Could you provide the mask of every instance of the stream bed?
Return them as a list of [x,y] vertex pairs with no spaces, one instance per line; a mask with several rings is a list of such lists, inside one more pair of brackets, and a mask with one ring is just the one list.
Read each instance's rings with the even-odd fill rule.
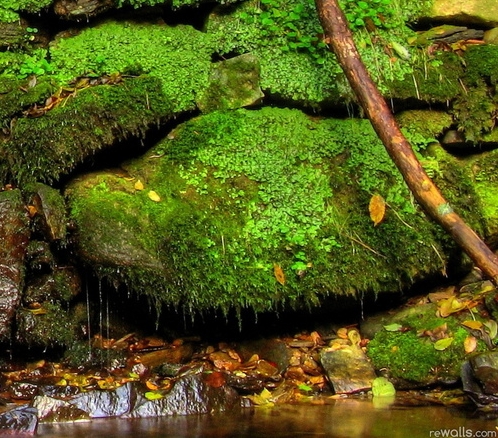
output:
[[279,405],[272,407],[264,407],[214,415],[178,416],[134,420],[128,419],[106,419],[83,422],[52,424],[39,424],[37,436],[46,438],[57,437],[91,438],[136,437],[217,437],[305,437],[322,436],[334,438],[358,438],[362,437],[394,438],[451,437],[463,438],[478,437],[498,437],[498,422],[495,415],[491,416],[461,407],[453,408],[434,406],[401,407],[394,405],[390,407],[378,407],[370,400],[340,399],[321,405]]

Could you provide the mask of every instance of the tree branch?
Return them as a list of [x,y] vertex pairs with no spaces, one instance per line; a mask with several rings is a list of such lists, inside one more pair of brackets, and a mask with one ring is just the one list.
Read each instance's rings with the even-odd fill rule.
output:
[[494,284],[498,284],[498,258],[477,235],[455,212],[426,173],[415,155],[411,146],[400,130],[393,115],[369,74],[361,59],[353,40],[352,34],[348,26],[347,21],[336,0],[315,0],[316,6],[325,35],[326,41],[334,52],[361,106],[370,120],[373,127],[416,199],[426,212],[450,234],[455,241]]

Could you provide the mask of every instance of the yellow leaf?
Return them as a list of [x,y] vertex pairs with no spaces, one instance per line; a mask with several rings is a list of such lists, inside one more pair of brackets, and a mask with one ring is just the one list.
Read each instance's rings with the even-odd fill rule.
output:
[[42,307],[38,307],[40,308],[33,309],[29,309],[30,312],[34,315],[43,315],[47,313],[47,311]]
[[440,317],[446,317],[453,313],[458,312],[466,308],[469,303],[470,302],[466,301],[461,302],[455,297],[453,296],[449,298],[438,302],[438,312]]
[[358,331],[356,330],[349,330],[347,334],[348,337],[352,345],[358,345],[361,341],[361,337]]
[[137,180],[134,185],[135,190],[140,191],[144,189],[144,184],[139,180]]
[[462,321],[462,325],[466,327],[474,330],[478,330],[482,328],[483,324],[482,322],[475,320],[467,320],[463,322]]
[[148,192],[148,196],[151,200],[155,202],[159,202],[161,200],[160,196],[154,191],[152,190]]
[[374,194],[370,200],[369,207],[370,218],[374,222],[374,226],[376,226],[383,220],[385,215],[386,205],[384,198],[378,194]]
[[282,285],[285,285],[286,281],[285,275],[280,265],[278,264],[274,264],[274,274],[277,281],[279,283]]

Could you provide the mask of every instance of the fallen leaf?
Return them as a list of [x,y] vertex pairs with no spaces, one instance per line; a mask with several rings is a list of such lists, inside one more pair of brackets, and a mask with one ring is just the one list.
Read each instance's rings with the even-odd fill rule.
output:
[[203,379],[205,383],[209,386],[216,388],[222,387],[226,382],[225,376],[220,372],[218,371],[213,371],[213,372],[206,374],[205,375]]
[[348,331],[348,337],[352,345],[359,345],[359,344],[361,341],[361,337],[358,331],[356,330],[352,330]]
[[440,317],[446,317],[451,314],[456,313],[468,307],[469,301],[459,301],[456,297],[452,296],[447,299],[441,300],[438,304],[438,313]]
[[279,283],[282,285],[285,285],[286,281],[285,275],[280,265],[278,264],[274,264],[274,274],[277,281]]
[[147,400],[156,400],[161,399],[164,397],[162,393],[153,391],[149,391],[144,393],[144,395]]
[[374,222],[374,226],[376,226],[383,220],[385,215],[386,205],[384,198],[378,194],[374,194],[370,200],[369,207],[370,218]]
[[489,320],[483,323],[484,325],[487,329],[490,339],[492,340],[496,338],[498,331],[498,324],[493,320]]
[[[144,184],[139,180],[137,180],[134,185],[135,190],[140,191],[144,189]],[[150,197],[150,193],[149,191],[149,195]]]
[[348,339],[348,329],[346,328],[339,328],[337,331],[337,336],[342,339]]
[[154,391],[158,389],[158,386],[154,383],[150,381],[146,381],[146,386],[149,390]]
[[482,328],[483,324],[482,322],[474,320],[467,320],[462,322],[462,325],[466,327],[474,330],[478,330]]
[[434,348],[439,351],[442,351],[448,348],[453,342],[454,338],[450,337],[446,338],[444,338],[439,340],[434,343]]
[[156,202],[160,202],[161,200],[160,196],[154,191],[152,190],[148,192],[148,196],[152,201]]
[[395,395],[396,391],[394,386],[387,378],[383,377],[378,377],[373,380],[372,385],[372,393],[374,397],[390,397]]
[[465,352],[466,354],[474,352],[477,347],[477,340],[474,336],[470,336],[470,335],[466,337],[463,343]]
[[385,325],[384,328],[385,330],[390,332],[401,331],[401,330],[403,326],[401,324],[395,323],[391,323],[393,324]]

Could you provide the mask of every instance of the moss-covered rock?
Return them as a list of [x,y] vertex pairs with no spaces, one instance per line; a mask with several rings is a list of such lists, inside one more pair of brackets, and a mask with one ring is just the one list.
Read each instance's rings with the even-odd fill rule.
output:
[[[422,386],[433,384],[439,382],[454,382],[459,379],[461,366],[467,356],[465,352],[464,341],[469,334],[460,324],[463,319],[459,317],[440,318],[436,315],[438,307],[434,304],[427,304],[406,308],[394,314],[374,317],[381,325],[373,338],[368,344],[367,353],[375,368],[389,373],[390,378],[400,386],[412,384]],[[449,339],[447,348],[439,349],[436,343],[438,339]],[[478,350],[483,351],[487,346],[480,340]],[[399,325],[400,329],[396,329],[395,325]]]
[[23,117],[18,119],[12,127],[9,139],[0,145],[0,151],[5,158],[0,164],[0,181],[11,177],[18,181],[41,181],[50,182],[69,172],[85,159],[98,151],[132,135],[142,136],[150,126],[173,116],[173,105],[161,92],[162,83],[158,78],[144,77],[127,79],[117,85],[102,85],[75,91],[74,95],[66,98],[65,102],[40,117],[34,118]]
[[[122,280],[161,303],[207,308],[253,307],[257,310],[272,309],[284,303],[294,305],[315,304],[326,295],[392,291],[443,268],[455,247],[412,203],[408,190],[367,120],[323,120],[311,118],[296,110],[264,108],[257,111],[214,112],[183,124],[144,157],[125,166],[130,178],[108,173],[93,174],[73,183],[68,191],[72,218],[77,223],[80,255],[104,275]],[[389,205],[384,221],[375,228],[368,214],[368,204],[374,192],[382,195]],[[477,223],[478,210],[467,214]],[[471,188],[460,181],[459,186],[471,192]],[[457,181],[466,175],[455,173]]]
[[181,25],[176,26],[158,25],[147,23],[108,21],[94,27],[87,28],[77,35],[70,37],[57,39],[50,49],[51,63],[56,70],[56,77],[62,84],[80,76],[110,74],[118,72],[124,75],[138,75],[145,74],[161,79],[161,89],[166,99],[171,102],[171,110],[177,112],[195,109],[195,102],[198,95],[207,88],[211,63],[212,47],[209,36],[189,26]]

